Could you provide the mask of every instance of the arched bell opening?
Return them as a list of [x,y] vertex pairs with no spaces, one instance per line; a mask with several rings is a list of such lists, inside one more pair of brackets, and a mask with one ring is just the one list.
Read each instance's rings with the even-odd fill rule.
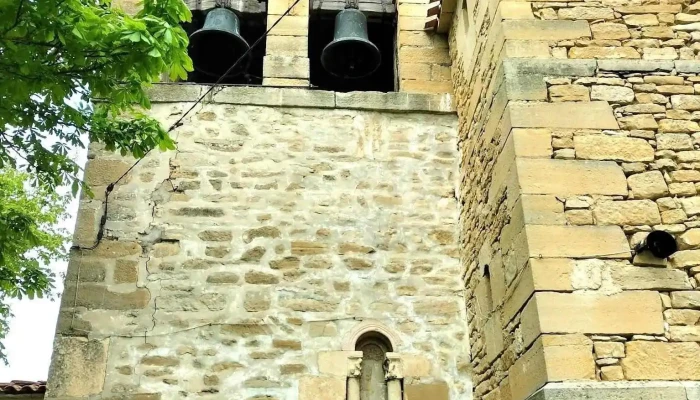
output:
[[342,92],[359,91],[370,91],[391,92],[397,90],[396,77],[396,38],[397,16],[394,0],[375,0],[371,2],[360,0],[354,3],[357,8],[349,7],[346,1],[331,1],[312,0],[309,24],[309,43],[310,81],[311,85],[320,89]]
[[[248,9],[241,11],[226,7],[217,7],[204,10],[192,10],[192,21],[182,25],[190,40],[188,52],[193,61],[195,70],[188,74],[187,82],[192,82],[204,84],[214,84],[234,63],[266,30],[266,15],[262,3],[263,11],[256,9]],[[265,54],[265,39],[251,50],[231,72],[222,79],[221,84],[261,85],[263,72],[263,58]]]
[[390,340],[380,333],[376,332],[367,332],[358,338],[355,345],[355,351],[362,351],[362,355],[360,382],[360,400],[388,400],[388,395],[387,382],[385,376],[386,353],[394,351]]

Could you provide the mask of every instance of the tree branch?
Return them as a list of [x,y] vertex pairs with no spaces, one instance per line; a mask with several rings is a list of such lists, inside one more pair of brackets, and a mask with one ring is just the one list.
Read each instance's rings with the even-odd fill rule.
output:
[[14,24],[4,31],[3,34],[4,35],[8,33],[19,25],[22,8],[23,8],[24,0],[20,0],[18,8],[16,15]]

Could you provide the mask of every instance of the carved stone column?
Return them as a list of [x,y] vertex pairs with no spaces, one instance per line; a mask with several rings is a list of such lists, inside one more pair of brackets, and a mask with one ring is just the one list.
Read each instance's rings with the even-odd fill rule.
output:
[[385,375],[387,383],[387,400],[402,400],[402,391],[403,367],[401,357],[396,353],[390,352],[386,354]]
[[347,382],[347,400],[360,400],[360,378],[361,372],[362,352],[357,352],[360,354],[349,355],[347,361],[348,361]]

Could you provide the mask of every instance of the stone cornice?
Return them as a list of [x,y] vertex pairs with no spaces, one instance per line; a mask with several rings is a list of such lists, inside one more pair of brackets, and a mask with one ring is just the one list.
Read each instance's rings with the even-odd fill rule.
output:
[[[222,104],[229,104],[288,107],[367,110],[397,112],[419,112],[451,114],[455,112],[455,104],[451,94],[431,94],[396,92],[387,93],[375,92],[358,92],[344,93],[296,88],[284,88],[260,86],[225,86],[220,89],[215,90],[205,98],[205,103]],[[170,83],[160,83],[147,90],[152,103],[162,103],[193,102],[208,90],[208,85]]]

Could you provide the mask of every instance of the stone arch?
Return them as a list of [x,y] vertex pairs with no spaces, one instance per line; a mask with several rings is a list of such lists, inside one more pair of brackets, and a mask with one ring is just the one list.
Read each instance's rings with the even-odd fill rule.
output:
[[362,351],[362,357],[360,379],[360,400],[388,400],[388,392],[387,383],[385,375],[385,367],[387,359],[387,355],[392,349],[390,341],[383,335],[375,331],[370,331],[361,335],[355,343],[355,351]]
[[366,320],[353,327],[345,336],[342,345],[342,350],[347,351],[356,351],[358,341],[363,340],[369,337],[380,335],[387,342],[388,352],[396,352],[401,344],[401,340],[396,332],[381,322],[374,320]]

